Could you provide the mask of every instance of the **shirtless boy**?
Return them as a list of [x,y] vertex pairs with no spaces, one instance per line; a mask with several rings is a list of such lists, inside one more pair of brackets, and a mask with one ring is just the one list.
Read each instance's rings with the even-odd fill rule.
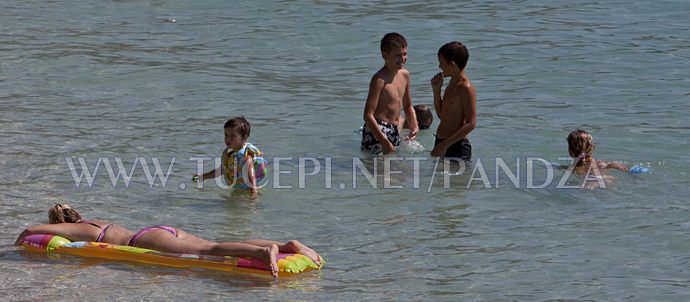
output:
[[367,99],[364,110],[363,117],[365,124],[363,128],[361,146],[361,151],[370,151],[375,154],[387,154],[395,151],[400,142],[400,135],[398,129],[399,119],[401,110],[405,112],[406,118],[411,126],[408,138],[414,140],[418,131],[416,116],[412,104],[409,90],[410,82],[410,73],[403,67],[407,60],[407,43],[404,37],[397,33],[388,33],[381,39],[381,51],[384,61],[384,66],[375,73],[371,80]]
[[[461,42],[451,42],[442,46],[438,52],[439,67],[442,71],[434,76],[431,80],[431,85],[433,90],[435,110],[440,120],[436,133],[436,139],[434,148],[430,154],[433,156],[460,158],[468,162],[471,158],[471,146],[467,136],[476,127],[476,94],[475,87],[464,72],[469,56],[467,48]],[[442,97],[441,93],[444,77],[451,77]]]

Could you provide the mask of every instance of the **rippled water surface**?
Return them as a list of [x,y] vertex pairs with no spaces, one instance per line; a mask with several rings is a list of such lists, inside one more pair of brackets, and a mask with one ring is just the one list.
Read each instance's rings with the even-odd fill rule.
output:
[[[158,1],[93,1],[89,4],[48,1],[4,1],[0,3],[0,178],[0,296],[12,300],[170,300],[323,300],[532,301],[555,300],[598,301],[688,301],[690,297],[689,139],[690,5],[684,1],[429,1],[422,3],[399,1]],[[376,176],[378,187],[374,189],[359,169],[353,175],[353,157],[372,168],[372,159],[360,153],[358,130],[370,77],[382,64],[378,43],[383,33],[397,30],[408,39],[413,104],[432,103],[429,79],[437,70],[436,50],[444,43],[460,39],[471,49],[467,73],[477,87],[478,125],[471,135],[475,160],[463,174],[445,179],[428,156],[437,122],[418,137],[428,151],[412,154],[403,151],[391,165],[398,174]],[[279,281],[210,272],[27,254],[12,246],[15,237],[28,225],[47,222],[46,212],[50,203],[69,201],[89,217],[107,219],[135,229],[154,224],[170,224],[219,242],[251,238],[298,239],[320,251],[329,263],[322,271]],[[222,126],[226,118],[244,114],[252,124],[251,141],[260,147],[272,162],[271,184],[254,202],[208,183],[204,190],[194,189],[189,180],[198,163],[192,157],[218,157],[223,147]],[[527,178],[529,156],[556,162],[567,155],[566,135],[578,127],[592,132],[597,143],[596,157],[650,166],[652,174],[634,175],[610,172],[617,180],[605,190],[558,189],[563,170],[555,170],[553,183],[543,188],[527,188],[545,182],[547,167],[537,162],[533,180]],[[85,159],[92,172],[99,158],[109,158],[117,174],[116,157],[129,169],[137,158],[156,159],[171,172],[166,184],[149,185],[140,165],[126,188],[121,179],[114,188],[103,165],[92,183],[76,186],[65,159]],[[300,157],[318,158],[321,171],[299,187]],[[497,157],[521,177],[515,186],[502,170],[496,182]],[[471,170],[482,162],[489,187]],[[421,158],[416,179],[413,156]],[[330,178],[326,178],[326,158],[330,158]],[[305,172],[313,171],[313,162],[307,161]]]

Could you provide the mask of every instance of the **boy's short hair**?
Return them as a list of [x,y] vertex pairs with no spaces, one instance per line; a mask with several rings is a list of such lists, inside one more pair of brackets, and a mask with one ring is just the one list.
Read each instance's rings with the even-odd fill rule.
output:
[[225,123],[224,128],[233,128],[237,127],[238,131],[240,135],[243,139],[247,139],[249,137],[251,129],[250,123],[243,117],[245,116],[241,116],[239,117],[235,117],[231,119],[230,119]]
[[433,122],[433,115],[429,106],[425,105],[416,105],[412,108],[414,108],[417,119],[419,129],[421,130],[428,129],[431,125]]
[[402,35],[392,32],[387,34],[382,38],[380,48],[382,52],[387,52],[395,48],[404,48],[408,46],[406,39]]
[[467,62],[469,58],[469,53],[467,47],[462,43],[457,41],[453,41],[446,44],[441,47],[438,52],[438,55],[443,57],[446,61],[453,62],[462,70],[466,67]]

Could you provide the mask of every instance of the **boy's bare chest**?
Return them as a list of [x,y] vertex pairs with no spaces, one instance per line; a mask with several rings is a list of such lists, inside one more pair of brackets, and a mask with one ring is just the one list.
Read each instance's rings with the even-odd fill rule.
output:
[[393,81],[393,82],[385,84],[381,92],[381,96],[384,97],[389,98],[393,100],[397,100],[401,99],[404,95],[405,91],[405,85],[404,81]]
[[451,107],[460,106],[461,108],[461,100],[458,92],[454,89],[449,88],[444,92],[443,99],[443,103],[444,107]]

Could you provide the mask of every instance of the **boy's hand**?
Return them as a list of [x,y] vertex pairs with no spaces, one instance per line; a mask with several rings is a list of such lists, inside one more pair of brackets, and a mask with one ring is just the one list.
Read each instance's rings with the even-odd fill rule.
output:
[[438,73],[432,77],[431,81],[431,85],[434,92],[438,92],[440,93],[443,83],[444,80],[442,71]]
[[447,152],[447,147],[445,147],[442,143],[437,145],[436,145],[431,152],[431,156],[441,157],[445,156],[446,150]]
[[395,152],[396,149],[394,145],[387,140],[386,139],[386,143],[382,144],[382,153],[385,154],[383,155],[388,154],[392,152]]
[[415,140],[416,138],[417,132],[418,134],[418,129],[411,129],[407,137],[410,140]]

